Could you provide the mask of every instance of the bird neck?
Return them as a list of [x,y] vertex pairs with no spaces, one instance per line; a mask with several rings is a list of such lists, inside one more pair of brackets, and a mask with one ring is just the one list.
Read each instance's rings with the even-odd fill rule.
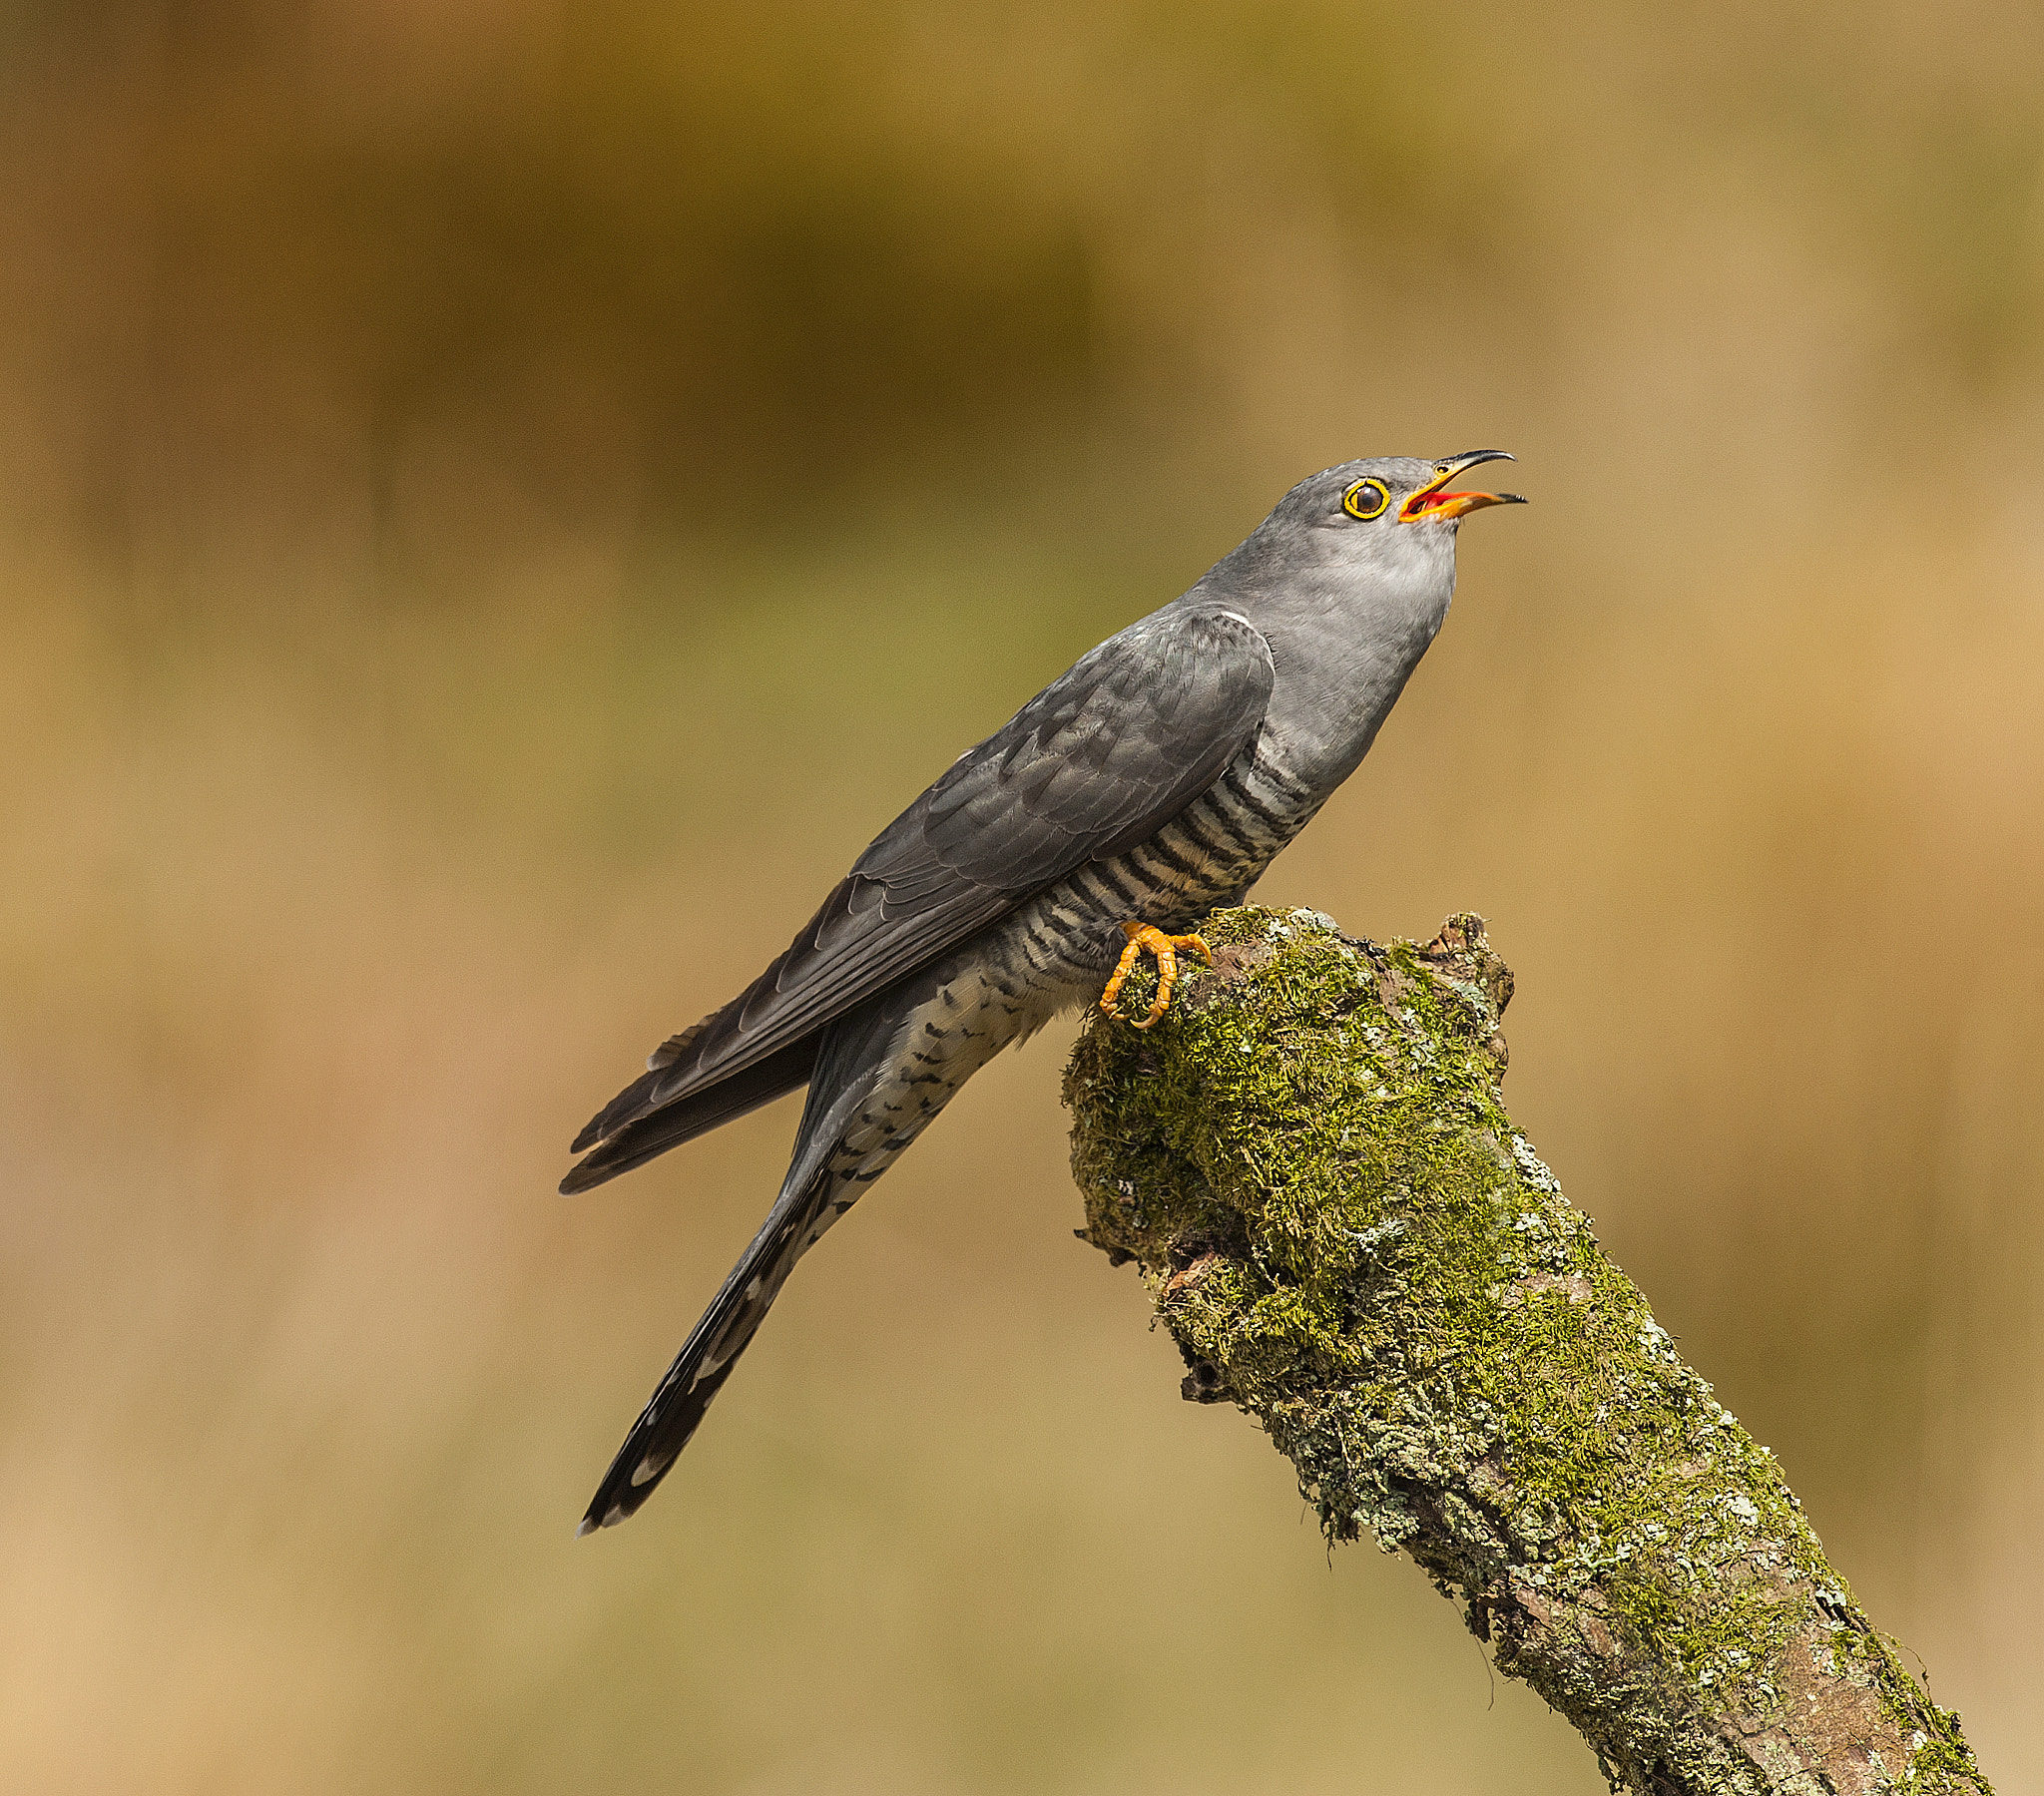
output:
[[1447,615],[1454,584],[1452,541],[1442,557],[1415,558],[1409,564],[1358,569],[1336,566],[1291,572],[1280,589],[1250,581],[1234,592],[1213,591],[1203,596],[1228,603],[1249,619],[1271,645],[1277,678],[1267,726],[1274,747],[1294,774],[1328,790],[1358,765]]

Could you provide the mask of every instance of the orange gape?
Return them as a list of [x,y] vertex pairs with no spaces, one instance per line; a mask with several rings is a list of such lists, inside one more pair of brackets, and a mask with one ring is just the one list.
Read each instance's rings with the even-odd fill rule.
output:
[[1212,952],[1199,934],[1172,937],[1155,928],[1138,922],[1121,923],[1129,942],[1100,999],[1100,1010],[1110,1016],[1116,1015],[1116,1002],[1121,986],[1145,949],[1155,955],[1159,970],[1159,986],[1145,1019],[1132,1025],[1139,1030],[1151,1027],[1166,1013],[1177,975],[1177,952],[1190,950],[1211,967]]

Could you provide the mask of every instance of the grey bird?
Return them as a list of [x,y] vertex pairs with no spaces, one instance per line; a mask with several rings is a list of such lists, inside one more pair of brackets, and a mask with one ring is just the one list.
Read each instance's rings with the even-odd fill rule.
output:
[[974,1071],[1060,1013],[1096,999],[1112,1011],[1124,972],[1145,951],[1159,958],[1159,991],[1140,1028],[1165,1012],[1178,950],[1206,951],[1191,929],[1216,908],[1237,903],[1361,760],[1444,619],[1453,593],[1458,522],[1479,507],[1522,502],[1517,495],[1448,490],[1457,474],[1507,454],[1482,449],[1433,461],[1388,457],[1348,462],[1299,482],[1252,535],[1179,598],[1100,645],[950,768],[875,838],[794,941],[742,995],[654,1051],[647,1069],[582,1130],[562,1192],[581,1192],[805,1084],[808,1095],[779,1196],[627,1436],[577,1532],[614,1525],[639,1510],[688,1442],[797,1261],[921,1132]]

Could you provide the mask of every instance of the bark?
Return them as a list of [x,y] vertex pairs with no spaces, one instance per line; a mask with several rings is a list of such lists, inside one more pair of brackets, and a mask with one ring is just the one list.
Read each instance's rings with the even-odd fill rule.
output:
[[1953,1715],[1930,1702],[1832,1570],[1782,1473],[1682,1358],[1502,1107],[1502,1015],[1513,981],[1473,915],[1452,918],[1427,945],[1358,942],[1316,912],[1246,909],[1216,915],[1213,971],[1188,979],[1165,1021],[1148,1033],[1096,1018],[1075,1050],[1065,1086],[1089,1240],[1117,1261],[1136,1260],[1186,1361],[1185,1397],[1243,1407],[1291,1461],[1328,1538],[1405,1551],[1461,1608],[1503,1672],[1526,1680],[1586,1738],[1613,1789],[1664,1795],[1869,1796],[1873,1792],[1990,1792]]

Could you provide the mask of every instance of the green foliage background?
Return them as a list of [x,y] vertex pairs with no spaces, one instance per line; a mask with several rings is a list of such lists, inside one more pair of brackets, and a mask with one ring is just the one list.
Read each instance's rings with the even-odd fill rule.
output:
[[1588,1753],[1482,1657],[1409,1566],[1322,1551],[1275,1454],[1235,1418],[1178,1404],[1176,1360],[1132,1283],[1074,1241],[1054,1039],[991,1070],[800,1276],[678,1476],[631,1529],[573,1544],[586,1491],[777,1179],[792,1111],[775,1108],[576,1204],[552,1196],[568,1136],[660,1038],[736,990],[898,804],[1084,648],[1187,585],[1302,473],[1353,454],[1508,446],[1533,507],[1470,524],[1456,613],[1368,764],[1258,893],[1415,937],[1473,905],[1514,967],[1512,1110],[1728,1405],[1773,1449],[1870,1612],[1918,1650],[2003,1788],[2044,1777],[2027,1669],[2044,1651],[2044,739],[2035,718],[2044,636],[2044,22],[2032,7],[1491,5],[673,5],[486,0],[7,2],[0,18],[0,1504],[16,1552],[0,1592],[0,1782],[27,1790],[575,1791],[614,1781],[702,1792],[1595,1791]]

